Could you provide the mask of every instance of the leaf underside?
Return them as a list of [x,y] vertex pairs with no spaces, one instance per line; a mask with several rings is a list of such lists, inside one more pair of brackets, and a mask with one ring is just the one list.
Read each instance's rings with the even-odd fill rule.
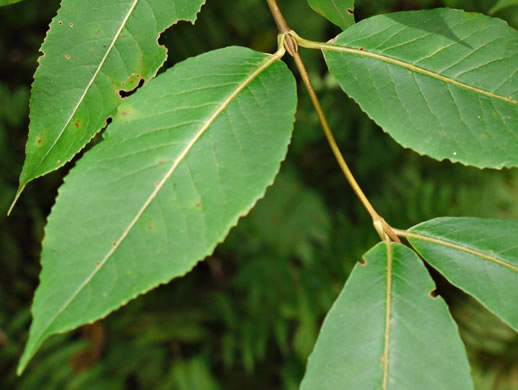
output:
[[52,22],[46,38],[41,48],[43,55],[39,60],[39,66],[35,74],[31,92],[29,136],[26,147],[26,158],[20,178],[19,194],[27,183],[62,166],[74,157],[106,123],[107,118],[112,115],[122,100],[119,92],[134,90],[140,81],[152,79],[167,58],[167,50],[157,42],[159,35],[167,28],[180,20],[194,21],[205,0],[63,0],[62,5]]
[[286,154],[293,126],[296,103],[295,80],[285,65],[272,56],[236,46],[207,53],[180,63],[150,82],[120,105],[103,141],[86,153],[66,178],[48,221],[42,251],[42,270],[32,309],[33,317],[29,340],[19,366],[20,373],[42,342],[52,334],[64,332],[103,317],[138,295],[187,272],[199,261],[209,255],[237,221],[250,210],[273,181]]
[[330,21],[344,30],[355,23],[354,14],[354,0],[307,0],[312,9],[319,13]]
[[489,219],[467,218],[448,218],[436,219],[422,223],[410,229],[414,236],[408,236],[410,242],[423,258],[441,273],[453,284],[474,297],[518,332],[518,221]]
[[313,352],[309,359],[306,373],[300,390],[416,389],[425,390],[449,389],[454,390],[473,389],[466,354],[456,326],[448,311],[446,304],[440,297],[433,298],[430,294],[435,286],[422,262],[412,250],[399,244],[391,244],[390,248],[384,243],[380,243],[365,255],[364,264],[356,264],[344,288],[325,319]]
[[323,51],[331,73],[338,79],[343,90],[359,103],[363,110],[400,144],[439,160],[445,159],[482,168],[518,167],[518,54],[518,32],[508,26],[504,21],[477,14],[451,9],[436,9],[428,11],[415,11],[376,16],[356,24],[340,35],[329,49]]

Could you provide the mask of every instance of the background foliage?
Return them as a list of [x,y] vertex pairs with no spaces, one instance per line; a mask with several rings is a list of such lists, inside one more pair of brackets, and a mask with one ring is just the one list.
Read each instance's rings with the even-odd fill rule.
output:
[[[45,221],[67,167],[30,185],[10,219],[4,215],[14,195],[23,158],[28,125],[27,110],[30,85],[42,39],[59,4],[57,0],[28,0],[0,10],[0,109],[0,311],[0,388],[5,389],[190,389],[297,389],[321,322],[357,259],[378,240],[371,222],[345,183],[325,142],[308,99],[302,93],[292,147],[276,183],[249,216],[241,222],[207,262],[201,263],[192,273],[137,299],[106,319],[68,335],[55,337],[46,343],[21,379],[13,373],[26,338],[30,317],[29,308],[38,277],[40,243]],[[375,206],[393,226],[404,227],[438,216],[518,217],[518,171],[486,171],[433,161],[401,148],[371,122],[353,102],[346,99],[334,79],[328,75],[317,52],[303,53],[342,149]],[[274,52],[276,44],[276,30],[263,0],[241,0],[228,7],[226,0],[208,0],[195,27],[185,23],[175,26],[160,39],[169,49],[169,66],[192,55],[234,44],[245,45],[257,50]],[[475,302],[453,288],[435,275],[440,294],[450,303],[468,349],[477,389],[518,389],[518,335]],[[446,6],[487,13],[495,2],[484,0],[357,0],[356,19],[360,20],[379,13]],[[316,40],[328,40],[340,31],[298,0],[280,1],[290,24],[300,35]],[[518,28],[518,6],[496,13]]]

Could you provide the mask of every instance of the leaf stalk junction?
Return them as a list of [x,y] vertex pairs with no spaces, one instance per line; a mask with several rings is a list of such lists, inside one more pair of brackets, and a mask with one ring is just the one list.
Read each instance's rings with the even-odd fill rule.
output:
[[298,52],[299,46],[314,49],[321,50],[325,44],[306,40],[302,38],[292,30],[289,27],[277,3],[277,0],[266,0],[277,26],[279,33],[279,50],[276,54],[283,48],[293,57],[297,69],[317,115],[325,136],[337,162],[351,187],[373,220],[374,227],[383,242],[401,242],[397,235],[391,227],[379,214],[374,208],[356,180],[344,157],[337,143],[326,116],[321,105],[303,61]]

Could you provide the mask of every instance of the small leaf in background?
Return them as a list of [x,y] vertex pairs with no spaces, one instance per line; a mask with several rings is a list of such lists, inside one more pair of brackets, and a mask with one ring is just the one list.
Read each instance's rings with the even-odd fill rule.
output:
[[19,365],[20,372],[45,339],[53,334],[67,331],[105,316],[137,296],[190,271],[195,264],[211,253],[241,216],[246,215],[273,182],[287,151],[293,126],[296,103],[296,85],[292,74],[277,57],[238,47],[230,47],[189,59],[177,65],[146,85],[121,105],[103,141],[86,153],[66,178],[48,221],[42,251],[42,270],[32,309],[33,317],[29,340]]
[[0,7],[6,6],[18,3],[22,1],[23,0],[0,0]]
[[506,22],[479,14],[449,9],[406,12],[377,16],[364,20],[342,33],[329,49],[323,51],[331,73],[337,78],[343,90],[359,103],[362,109],[401,145],[439,160],[447,159],[478,167],[497,168],[518,166],[518,47],[518,32],[508,26]]
[[20,178],[18,197],[27,183],[62,166],[73,158],[106,124],[107,119],[122,101],[121,93],[133,90],[142,82],[153,78],[166,59],[168,51],[156,41],[163,31],[180,20],[194,21],[205,0],[119,0],[115,1],[97,0],[63,0],[61,8],[51,23],[47,36],[41,48],[40,66],[35,73],[30,106],[30,119],[29,135],[26,147],[26,159]]
[[407,237],[410,242],[426,261],[440,272],[454,285],[476,298],[491,311],[516,330],[518,329],[518,221],[470,218],[438,218],[420,224],[410,229]]
[[308,0],[310,6],[316,11],[336,25],[340,27],[344,30],[355,23],[354,14],[354,0]]
[[365,255],[364,263],[356,265],[344,288],[325,319],[314,350],[309,359],[306,373],[300,390],[417,389],[423,390],[450,389],[473,389],[466,354],[456,326],[442,298],[430,296],[435,286],[424,265],[413,251],[403,245],[380,243]]
[[518,0],[500,0],[490,9],[489,14],[492,15],[505,9],[514,6],[518,6]]

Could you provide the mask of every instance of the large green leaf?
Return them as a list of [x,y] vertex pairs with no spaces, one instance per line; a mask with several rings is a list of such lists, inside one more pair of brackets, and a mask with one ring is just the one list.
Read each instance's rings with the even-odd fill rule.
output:
[[66,178],[48,221],[42,251],[42,272],[32,308],[33,318],[29,340],[19,366],[20,372],[39,346],[48,336],[66,331],[101,318],[138,295],[187,272],[200,260],[209,255],[237,221],[250,210],[272,182],[286,153],[293,125],[296,102],[295,79],[279,58],[236,46],[208,53],[185,61],[153,80],[119,106],[118,111],[106,133],[106,139],[86,154]]
[[438,9],[429,11],[406,12],[372,17],[353,26],[340,35],[334,44],[326,46],[324,52],[330,71],[335,75],[343,89],[360,104],[363,110],[400,144],[439,160],[445,159],[479,167],[497,168],[518,166],[518,54],[518,32],[501,20],[474,13],[448,9]]
[[339,297],[326,317],[314,350],[309,359],[306,373],[300,390],[342,390],[407,389],[432,390],[443,389],[460,390],[473,388],[466,356],[456,325],[450,315],[444,301],[439,297],[432,297],[431,293],[436,287],[423,264],[413,251],[403,245],[381,243],[365,254],[364,263],[356,265]]
[[18,196],[29,181],[65,165],[105,125],[107,119],[121,102],[120,92],[134,89],[141,81],[153,78],[166,59],[167,50],[156,41],[162,31],[180,20],[194,21],[204,0],[88,0],[63,0],[62,5],[52,22],[46,38],[41,48],[43,55],[39,60],[40,65],[35,74],[30,105],[30,123],[29,136],[26,147],[26,159],[20,178]]
[[308,0],[309,4],[313,9],[344,30],[355,23],[354,16],[354,0]]
[[453,284],[476,298],[490,310],[518,331],[518,221],[506,220],[491,220],[472,218],[453,218],[449,217],[436,219],[422,223],[410,229],[410,232],[404,233],[414,247],[429,263],[446,277]]

